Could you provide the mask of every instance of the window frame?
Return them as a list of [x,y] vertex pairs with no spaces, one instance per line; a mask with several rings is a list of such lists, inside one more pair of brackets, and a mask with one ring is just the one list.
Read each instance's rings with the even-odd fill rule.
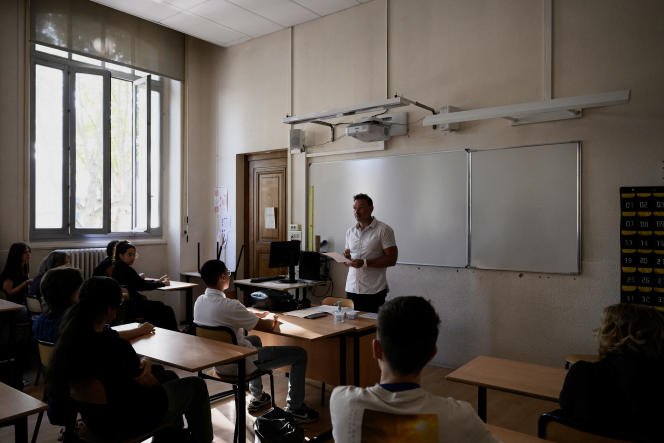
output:
[[[67,58],[36,50],[35,43],[30,43],[30,154],[29,169],[30,220],[29,235],[31,241],[68,240],[97,240],[113,238],[150,239],[162,238],[164,221],[163,214],[164,163],[163,136],[160,136],[158,146],[153,146],[150,138],[152,120],[151,107],[148,107],[148,185],[146,191],[147,223],[145,231],[111,232],[111,82],[114,78],[132,83],[132,157],[135,157],[135,100],[134,85],[137,80],[147,77],[147,90],[159,92],[160,101],[159,132],[163,134],[163,83],[152,75],[141,77],[134,74],[134,67],[131,74],[106,68],[106,63],[115,63],[101,59],[103,66],[95,66],[72,59],[73,52],[67,51]],[[103,111],[104,116],[103,153],[103,227],[99,229],[75,228],[75,178],[76,144],[75,95],[75,73],[89,73],[104,76]],[[37,64],[61,70],[63,74],[62,153],[62,228],[36,228],[35,171],[36,164],[35,151],[35,128],[36,108],[35,103],[36,81],[35,73]],[[155,173],[152,169],[149,155],[154,148],[159,150],[159,191],[158,205],[159,227],[151,228],[151,174]],[[131,225],[134,226],[135,202],[132,198],[132,218]],[[133,169],[129,175],[135,187]],[[88,57],[90,54],[78,54]]]

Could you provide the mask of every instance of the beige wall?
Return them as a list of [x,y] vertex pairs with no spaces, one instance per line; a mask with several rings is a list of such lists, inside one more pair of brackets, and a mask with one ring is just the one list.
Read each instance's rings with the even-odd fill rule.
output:
[[[629,105],[589,110],[582,119],[515,127],[500,119],[464,124],[458,133],[445,135],[418,122],[427,112],[409,106],[410,135],[386,142],[386,152],[328,157],[320,161],[460,148],[490,148],[578,140],[582,141],[582,273],[576,276],[398,265],[388,271],[391,295],[420,294],[432,300],[443,320],[435,363],[454,367],[481,353],[561,366],[566,353],[595,351],[592,329],[597,326],[602,307],[619,301],[619,220],[618,187],[629,185],[661,185],[664,123],[659,97],[664,96],[664,58],[664,29],[661,24],[664,4],[655,0],[638,2],[553,0],[553,57],[552,88],[554,98],[630,88],[633,94]],[[205,63],[214,67],[218,83],[212,91],[220,115],[216,148],[218,183],[236,185],[236,154],[280,148],[287,142],[287,127],[278,123],[285,113],[306,113],[383,98],[398,93],[437,108],[447,104],[467,109],[542,100],[546,92],[544,84],[544,2],[528,0],[500,1],[379,0],[292,28],[292,36],[284,31],[212,54]],[[302,154],[291,157],[291,221],[305,224],[307,162]],[[307,131],[307,145],[329,141],[329,129],[309,124],[300,126]],[[337,142],[311,148],[311,152],[330,151],[356,146],[356,141],[342,138]],[[335,295],[342,295],[346,269],[333,268]],[[247,114],[247,107],[256,105],[257,87],[265,105],[256,114]],[[239,233],[245,221],[233,213]]]
[[27,236],[23,228],[24,223],[24,209],[23,200],[27,177],[25,173],[27,159],[24,147],[24,117],[25,108],[23,99],[25,83],[24,49],[25,51],[24,0],[8,0],[0,3],[0,51],[3,55],[3,61],[0,66],[0,214],[0,264],[4,265],[7,251],[12,242],[26,240]]

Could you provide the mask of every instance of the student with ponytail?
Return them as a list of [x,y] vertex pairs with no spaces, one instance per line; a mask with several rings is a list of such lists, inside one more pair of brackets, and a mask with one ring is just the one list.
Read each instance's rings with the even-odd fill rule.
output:
[[172,308],[161,302],[149,300],[137,291],[153,290],[170,284],[170,280],[165,276],[155,281],[148,281],[141,277],[132,267],[137,257],[135,246],[128,241],[124,240],[115,244],[113,255],[113,266],[112,277],[121,285],[126,287],[129,293],[129,299],[132,306],[127,310],[130,317],[144,317],[146,321],[165,329],[177,330],[177,322]]

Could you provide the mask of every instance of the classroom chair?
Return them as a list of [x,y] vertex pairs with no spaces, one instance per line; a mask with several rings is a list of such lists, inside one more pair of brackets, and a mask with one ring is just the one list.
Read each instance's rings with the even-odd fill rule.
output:
[[579,361],[596,362],[599,360],[599,356],[595,354],[596,355],[590,354],[571,354],[566,357],[565,369],[569,369],[571,366]]
[[340,302],[342,307],[347,307],[351,309],[354,309],[354,304],[353,300],[347,298],[335,297],[325,297],[322,301],[322,305],[335,305],[335,303]]
[[597,430],[591,429],[568,416],[561,408],[553,411],[544,413],[540,416],[538,423],[538,437],[544,439],[554,441],[561,443],[627,443],[627,441],[614,438],[600,434]]
[[41,300],[37,296],[31,295],[27,295],[26,297],[27,309],[30,316],[34,321],[34,318],[43,312]]
[[38,349],[39,358],[38,367],[35,380],[35,386],[38,385],[39,379],[42,372],[46,372],[55,345],[54,343],[42,340],[36,340]]
[[[110,439],[104,436],[98,435],[92,430],[86,426],[81,427],[75,431],[75,423],[69,423],[65,432],[65,443],[70,439],[73,441],[81,441],[93,443],[136,443],[141,442],[162,432],[174,431],[173,425],[162,424],[148,431],[136,435],[121,439]],[[74,384],[70,388],[70,395],[77,405],[77,410],[95,405],[104,405],[108,403],[104,386],[100,380],[95,378],[90,378]],[[75,434],[78,438],[78,440],[72,438]]]
[[[322,300],[322,305],[335,305],[335,303],[340,302],[342,307],[347,307],[354,310],[354,304],[353,300],[347,298],[335,297],[327,297]],[[324,406],[325,402],[325,398],[326,386],[325,382],[322,382],[321,393],[321,406]]]
[[[237,409],[239,403],[237,400],[239,395],[245,395],[245,393],[239,391],[239,378],[234,375],[226,375],[218,374],[213,367],[206,372],[200,370],[197,375],[204,379],[208,379],[231,384],[233,388],[231,391],[227,391],[210,396],[210,402],[214,401],[232,394],[234,395],[236,408],[236,418],[240,415]],[[237,339],[234,331],[230,327],[224,326],[205,326],[194,323],[197,336],[208,338],[232,344],[237,346]],[[250,374],[246,374],[245,383],[260,377],[264,375],[268,375],[270,379],[270,388],[272,407],[275,407],[274,381],[272,370],[258,370]],[[242,425],[236,419],[233,442],[236,442],[238,435],[238,426]]]

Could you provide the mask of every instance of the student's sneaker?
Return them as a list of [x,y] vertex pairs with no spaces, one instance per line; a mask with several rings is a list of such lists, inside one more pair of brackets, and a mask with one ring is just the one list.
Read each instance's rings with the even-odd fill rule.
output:
[[262,393],[261,397],[258,399],[252,399],[249,404],[247,409],[249,413],[254,413],[259,411],[267,406],[271,405],[271,399],[270,395],[266,393]]
[[289,407],[286,408],[286,412],[290,414],[294,419],[296,423],[300,424],[311,423],[317,421],[319,417],[319,413],[315,410],[308,407],[303,403],[298,409],[294,409]]

